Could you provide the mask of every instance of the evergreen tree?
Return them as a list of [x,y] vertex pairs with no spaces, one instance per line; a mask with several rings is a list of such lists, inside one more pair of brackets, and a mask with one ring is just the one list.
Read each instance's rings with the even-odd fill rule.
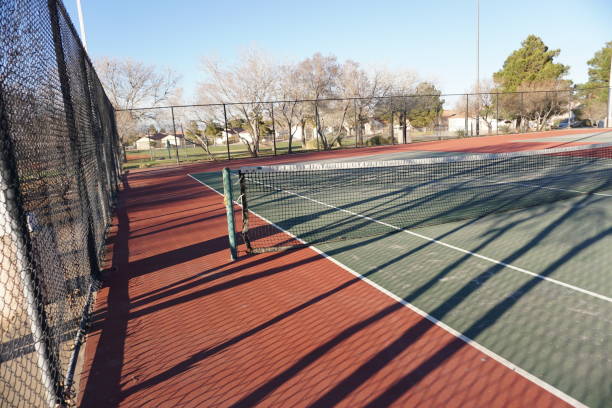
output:
[[561,79],[568,72],[569,67],[560,63],[555,63],[553,59],[560,54],[560,50],[550,50],[539,37],[530,34],[522,43],[520,48],[512,53],[505,61],[501,70],[493,74],[494,80],[500,88],[501,91],[508,92],[516,91],[520,86],[527,86],[535,83]]

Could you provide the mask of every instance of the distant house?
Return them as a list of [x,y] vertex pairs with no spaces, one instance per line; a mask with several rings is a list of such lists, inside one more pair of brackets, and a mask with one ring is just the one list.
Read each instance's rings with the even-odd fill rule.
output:
[[[465,132],[466,128],[466,119],[464,113],[459,113],[456,115],[448,118],[448,132]],[[467,122],[467,134],[475,134],[476,130],[476,118],[468,117]],[[487,123],[484,119],[480,118],[479,123],[480,134],[486,134],[490,131]],[[491,127],[491,132],[496,132],[497,130],[498,124],[496,120],[490,121]],[[504,126],[504,120],[499,120],[499,127]],[[514,126],[512,124],[510,127]]]
[[385,127],[385,124],[381,121],[377,119],[371,119],[371,120],[363,125],[363,130],[364,128],[365,135],[375,134],[375,133],[383,131]]
[[172,134],[169,134],[163,137],[161,140],[162,147],[166,147],[169,144],[173,146],[184,146],[185,144],[185,139],[183,134],[178,134],[177,132],[176,137]]
[[242,128],[236,127],[238,128],[234,128],[228,129],[227,133],[223,130],[220,137],[218,137],[215,141],[216,144],[225,144],[228,139],[230,144],[239,142],[245,143],[252,143],[253,141],[252,135],[249,132]]
[[147,150],[159,146],[162,139],[167,136],[167,134],[161,133],[154,133],[156,134],[146,135],[136,140],[135,144],[137,150]]
[[142,137],[136,140],[135,145],[137,150],[147,150],[151,148],[159,147],[164,148],[168,146],[168,144],[172,146],[184,146],[189,143],[186,141],[184,135],[177,133],[175,138],[175,134],[159,133],[154,133],[156,134],[142,136]]
[[464,112],[459,110],[448,110],[444,109],[442,113],[441,118],[439,125],[448,128],[450,120],[455,118],[462,117],[465,123],[464,116]]

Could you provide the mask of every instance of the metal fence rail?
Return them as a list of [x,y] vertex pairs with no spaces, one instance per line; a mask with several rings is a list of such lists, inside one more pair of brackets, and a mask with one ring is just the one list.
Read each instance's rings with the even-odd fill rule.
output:
[[120,147],[113,109],[61,1],[57,0],[9,0],[0,2],[0,358],[0,407],[30,407],[68,405],[74,399],[73,380],[75,363],[87,324],[91,305],[102,265],[106,229],[109,223],[120,173]]
[[145,165],[160,161],[173,162],[281,154],[302,151],[368,146],[547,130],[572,126],[578,116],[589,118],[594,125],[604,118],[604,103],[593,100],[593,93],[607,88],[562,89],[462,94],[421,94],[382,96],[373,96],[365,98],[332,98],[247,102],[162,106],[117,110],[118,130],[127,149],[127,160]]

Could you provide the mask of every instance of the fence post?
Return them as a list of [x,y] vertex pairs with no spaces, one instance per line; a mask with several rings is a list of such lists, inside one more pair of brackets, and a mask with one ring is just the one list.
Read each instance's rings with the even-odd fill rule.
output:
[[233,195],[230,169],[226,167],[222,170],[222,174],[224,191],[224,200],[226,211],[228,230],[228,237],[231,261],[235,261],[237,259],[236,238],[233,205]]
[[224,122],[225,131],[226,135],[227,158],[227,159],[231,161],[231,158],[229,142],[228,123],[227,118],[226,104],[223,104]]
[[465,137],[469,137],[469,128],[468,124],[469,112],[469,94],[466,94],[466,101],[465,120]]
[[177,141],[176,130],[175,120],[174,113],[174,108],[175,107],[171,106],[171,113],[173,126],[173,130],[175,143],[175,147],[177,163],[178,164],[180,163],[178,147]]
[[394,127],[393,129],[394,123],[394,113],[393,108],[390,113],[390,133],[391,143],[392,145],[395,144],[394,141]]
[[315,99],[315,121],[316,137],[317,147],[317,151],[320,151],[319,135],[320,135],[319,123],[318,108],[318,99]]
[[188,155],[186,151],[187,143],[187,141],[185,133],[183,127],[182,122],[178,125],[180,125],[182,136],[183,134],[183,141],[184,139],[183,148],[185,157],[189,156]]
[[496,95],[496,135],[499,135],[499,92],[497,92]]
[[568,92],[568,129],[572,128],[571,127],[572,121],[572,114],[571,101],[572,93],[571,88]]
[[[113,131],[114,137],[111,143],[111,147],[113,144],[122,146],[123,158],[122,162],[127,162],[127,158],[125,152],[125,147],[122,141],[120,141],[116,128],[116,124],[115,117],[116,112],[113,108],[113,113],[109,119],[111,123],[111,127]],[[121,168],[122,168],[121,164],[116,156],[116,148],[110,149],[115,153],[111,155],[111,161],[113,162],[115,169],[114,173],[113,188],[116,192],[118,178],[121,173]],[[110,101],[105,97],[105,101],[110,105]]]
[[520,95],[521,104],[520,105],[520,126],[519,133],[522,133],[523,131],[524,125],[523,121],[524,123],[524,92],[521,92]]
[[475,123],[476,131],[476,136],[480,136],[480,128],[479,124],[480,120],[480,115],[481,97],[480,93],[479,91],[476,95],[477,100],[476,109],[476,125]]
[[356,149],[358,146],[358,129],[359,125],[358,123],[357,106],[356,99],[353,99],[354,111],[354,125],[355,147]]
[[404,98],[403,110],[402,115],[402,132],[403,144],[407,144],[407,113],[406,98]]
[[272,123],[273,143],[273,155],[275,156],[277,155],[276,136],[275,128],[274,109],[274,104],[272,101],[271,106],[271,117]]
[[149,146],[150,160],[152,161],[154,160],[153,151],[152,143],[150,134],[150,130],[147,130],[147,137],[149,142]]

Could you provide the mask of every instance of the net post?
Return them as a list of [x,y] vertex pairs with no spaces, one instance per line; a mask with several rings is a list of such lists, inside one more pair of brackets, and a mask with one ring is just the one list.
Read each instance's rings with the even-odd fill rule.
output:
[[224,203],[226,208],[226,212],[228,229],[228,237],[231,261],[235,261],[237,258],[236,239],[234,218],[232,185],[230,169],[226,167],[222,171],[224,194]]
[[242,237],[246,247],[247,253],[252,253],[253,251],[249,236],[249,213],[247,196],[246,191],[246,185],[245,174],[240,171],[239,170],[238,174],[240,189],[240,195],[242,211]]

